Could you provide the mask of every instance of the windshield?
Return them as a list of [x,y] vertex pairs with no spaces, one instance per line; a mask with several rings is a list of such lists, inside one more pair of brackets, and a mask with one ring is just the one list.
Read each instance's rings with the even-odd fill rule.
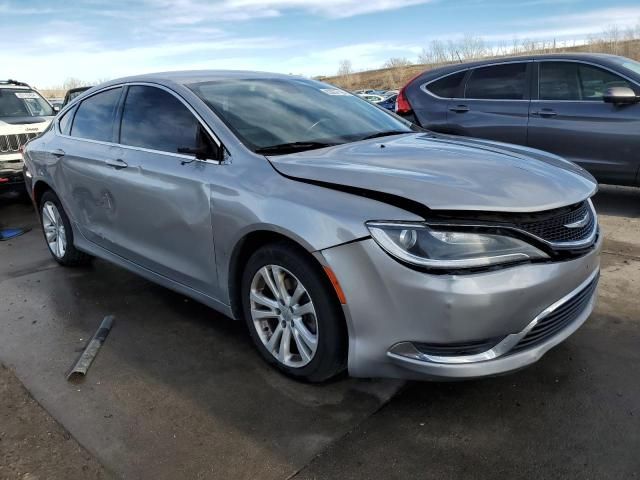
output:
[[390,114],[354,95],[321,82],[294,78],[290,79],[229,79],[188,85],[234,132],[247,147],[256,152],[279,154],[294,150],[302,150],[357,141],[369,137],[379,137],[385,134],[412,132],[411,123]]
[[26,117],[49,116],[54,116],[53,110],[49,103],[36,92],[32,90],[22,89],[12,89],[0,88],[0,117]]
[[618,58],[620,59],[615,59],[616,63],[622,67],[635,73],[636,74],[640,74],[640,62],[627,58]]

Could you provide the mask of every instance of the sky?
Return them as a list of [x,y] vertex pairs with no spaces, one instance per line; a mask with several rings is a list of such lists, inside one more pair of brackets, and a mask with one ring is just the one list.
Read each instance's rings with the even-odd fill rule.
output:
[[467,35],[482,36],[489,45],[510,44],[516,39],[580,41],[613,25],[623,28],[640,26],[640,2],[635,0],[444,0],[76,0],[0,0],[0,31],[3,37],[0,70],[0,79],[15,78],[41,88],[57,86],[72,77],[92,82],[140,73],[159,71],[195,69],[238,69],[300,74],[308,76],[336,74],[340,60],[349,59],[356,70],[379,68],[390,57],[405,57],[412,61],[433,40],[455,40]]

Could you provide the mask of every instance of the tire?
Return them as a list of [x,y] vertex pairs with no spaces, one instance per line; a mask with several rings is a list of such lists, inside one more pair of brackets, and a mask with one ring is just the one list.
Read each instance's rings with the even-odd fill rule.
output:
[[[242,275],[241,292],[244,318],[256,348],[267,362],[291,377],[310,382],[322,382],[340,373],[346,366],[348,340],[345,321],[338,299],[332,286],[322,269],[308,253],[285,242],[266,245],[257,250],[249,259]],[[284,295],[278,285],[283,285],[285,289]],[[302,286],[303,294],[296,288]],[[293,301],[287,302],[287,295]],[[269,276],[273,282],[269,286]],[[283,279],[282,284],[277,281]]]
[[44,237],[50,252],[54,259],[60,264],[64,266],[77,266],[84,265],[91,261],[92,257],[89,255],[76,249],[74,245],[73,237],[73,233],[69,219],[64,210],[60,201],[53,191],[48,190],[41,196],[39,207],[39,213]]

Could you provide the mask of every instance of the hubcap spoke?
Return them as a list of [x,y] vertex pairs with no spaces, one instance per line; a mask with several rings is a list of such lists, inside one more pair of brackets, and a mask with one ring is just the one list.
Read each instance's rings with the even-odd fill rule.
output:
[[310,331],[308,329],[300,317],[296,317],[293,321],[295,330],[298,332],[302,340],[305,344],[312,352],[315,351],[317,344],[317,339],[315,335]]
[[281,268],[274,266],[272,269],[273,275],[276,282],[277,288],[278,288],[281,300],[287,307],[290,303],[290,296],[287,290],[285,283],[285,273]]
[[281,335],[283,331],[282,327],[280,323],[279,322],[275,330],[265,345],[268,350],[270,351],[273,355],[276,344],[279,344]]
[[296,305],[292,307],[293,313],[297,316],[301,316],[307,314],[314,313],[314,308],[311,302],[309,302],[303,305]]
[[256,303],[261,305],[273,309],[277,309],[278,305],[277,301],[271,299],[253,290],[250,295],[251,295],[251,300]]
[[308,347],[304,343],[298,330],[294,329],[293,332],[293,337],[299,352],[303,360],[307,362],[311,360],[311,356],[314,351],[307,351]]
[[265,284],[269,289],[272,294],[277,300],[281,300],[279,290],[275,283],[270,270],[268,267],[264,267],[260,270],[260,274],[265,282]]
[[282,363],[286,363],[289,358],[290,354],[291,332],[290,328],[284,328],[282,334],[280,342],[278,354],[278,358]]

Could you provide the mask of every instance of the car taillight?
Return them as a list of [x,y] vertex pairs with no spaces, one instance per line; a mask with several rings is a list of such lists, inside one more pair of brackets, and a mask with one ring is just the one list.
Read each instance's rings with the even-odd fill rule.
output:
[[397,97],[396,102],[395,109],[396,113],[401,114],[407,114],[412,112],[412,108],[406,97],[405,92],[406,85],[400,91]]
[[420,72],[413,76],[400,90],[397,97],[396,101],[395,110],[397,114],[409,114],[413,112],[411,105],[408,100],[406,94],[406,90],[409,85],[415,80],[425,72]]

